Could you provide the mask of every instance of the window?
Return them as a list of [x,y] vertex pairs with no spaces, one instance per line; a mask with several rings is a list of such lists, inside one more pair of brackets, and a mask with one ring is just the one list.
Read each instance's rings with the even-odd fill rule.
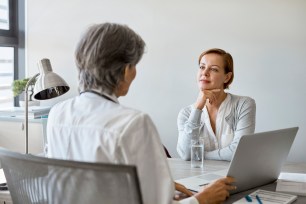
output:
[[14,79],[14,48],[12,47],[0,47],[0,97],[0,101],[1,107],[9,107],[13,105],[14,104],[13,95],[11,90],[11,86],[12,82]]
[[24,77],[24,69],[18,69],[18,67],[25,67],[24,56],[24,30],[25,26],[24,17],[24,0],[0,0],[0,108],[7,107],[11,107],[17,104],[17,99],[14,99],[12,91],[12,84],[13,80]]
[[0,0],[0,29],[7,30],[9,30],[9,4],[8,0]]

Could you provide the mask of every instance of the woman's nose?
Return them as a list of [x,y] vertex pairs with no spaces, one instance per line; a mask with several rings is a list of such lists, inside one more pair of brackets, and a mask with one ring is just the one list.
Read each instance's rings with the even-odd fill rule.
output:
[[202,75],[207,76],[209,75],[208,69],[203,69],[202,71]]

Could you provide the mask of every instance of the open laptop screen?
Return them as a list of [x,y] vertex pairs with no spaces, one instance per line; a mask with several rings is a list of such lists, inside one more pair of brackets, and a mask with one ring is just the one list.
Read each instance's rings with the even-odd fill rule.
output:
[[192,177],[176,180],[176,182],[183,184],[189,189],[197,192],[205,185],[218,178],[224,176],[230,176],[235,177],[237,189],[231,192],[231,194],[236,193],[260,186],[270,183],[276,180],[287,157],[298,130],[298,126],[297,127],[289,128],[265,132],[258,133],[242,136],[236,149],[228,170],[224,170]]

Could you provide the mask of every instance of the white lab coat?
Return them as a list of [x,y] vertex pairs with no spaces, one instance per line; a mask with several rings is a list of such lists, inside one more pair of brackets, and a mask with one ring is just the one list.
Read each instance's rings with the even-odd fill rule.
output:
[[[156,128],[149,116],[140,111],[125,107],[120,105],[116,97],[107,95],[111,100],[105,98],[93,93],[86,92],[74,98],[56,104],[51,110],[49,115],[47,128],[48,146],[48,156],[54,158],[92,162],[107,162],[112,163],[136,165],[142,193],[143,200],[145,204],[164,204],[173,203],[174,185],[164,150]],[[199,203],[194,197],[192,197],[179,202],[182,203]]]

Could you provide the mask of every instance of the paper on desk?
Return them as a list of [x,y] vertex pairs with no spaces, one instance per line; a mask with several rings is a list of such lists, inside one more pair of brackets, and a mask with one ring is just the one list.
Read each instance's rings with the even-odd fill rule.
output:
[[294,173],[281,173],[278,180],[277,181],[276,191],[281,192],[290,193],[290,194],[306,196],[306,174]]
[[298,173],[289,173],[281,172],[278,179],[286,181],[301,182],[305,182],[306,184],[306,174]]
[[3,169],[0,169],[0,185],[2,183],[6,183],[6,179],[4,174]]
[[306,174],[296,173],[281,173],[277,181],[276,191],[281,192],[290,193],[290,194],[306,196]]
[[252,202],[248,202],[244,197],[237,201],[232,204],[245,204],[258,203],[255,197],[255,195],[258,195],[263,203],[266,204],[289,204],[293,202],[297,199],[297,196],[272,191],[268,191],[259,189],[250,194],[251,199],[252,197]]

